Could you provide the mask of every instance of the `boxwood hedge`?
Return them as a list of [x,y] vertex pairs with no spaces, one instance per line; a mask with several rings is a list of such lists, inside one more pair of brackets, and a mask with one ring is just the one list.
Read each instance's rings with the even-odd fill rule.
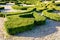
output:
[[43,15],[50,19],[57,21],[60,21],[60,15],[55,13],[51,13],[47,12],[47,10],[45,10],[44,12],[43,10]]
[[60,6],[55,6],[55,10],[56,10],[60,11]]
[[7,3],[5,2],[0,2],[1,5],[5,5]]
[[55,4],[56,6],[60,6],[60,2],[56,2]]
[[24,14],[21,14],[20,17],[25,18],[34,18],[33,13],[28,13]]
[[40,1],[38,5],[36,5],[36,9],[37,11],[41,11],[45,9],[46,9],[46,7],[45,3],[41,2]]
[[8,17],[8,21],[5,22],[5,28],[8,34],[14,35],[15,34],[26,31],[27,30],[31,30],[34,26],[34,18],[21,18],[17,16],[8,16],[7,19]]
[[35,12],[34,11],[33,15],[35,19],[35,25],[40,25],[45,24],[46,20],[47,19],[43,16]]
[[30,8],[25,6],[13,5],[12,7],[13,9],[22,10],[27,10],[27,8]]
[[7,18],[7,21],[5,23],[5,28],[8,34],[14,35],[15,34],[20,33],[25,31],[30,30],[33,28],[34,28],[35,25],[38,25],[45,24],[46,18],[45,17],[38,14],[38,13],[32,12],[34,13],[28,13],[17,15],[13,15],[5,17]]
[[5,8],[0,6],[0,10],[4,9]]
[[0,17],[4,17],[4,14],[2,13],[0,13]]

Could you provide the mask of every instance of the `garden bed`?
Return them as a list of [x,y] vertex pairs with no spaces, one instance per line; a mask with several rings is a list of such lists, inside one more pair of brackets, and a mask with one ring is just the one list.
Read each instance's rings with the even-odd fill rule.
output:
[[5,22],[5,27],[7,32],[12,35],[13,34],[15,34],[26,31],[27,30],[31,30],[34,26],[34,19],[32,18],[22,18],[15,16],[10,16],[9,18],[8,16],[8,21]]
[[29,30],[33,29],[35,25],[38,25],[45,24],[46,20],[46,18],[45,17],[40,15],[37,13],[32,12],[34,13],[29,13],[28,15],[28,13],[17,15],[5,16],[7,17],[7,21],[5,23],[5,28],[8,34],[14,35],[15,34],[23,32]]

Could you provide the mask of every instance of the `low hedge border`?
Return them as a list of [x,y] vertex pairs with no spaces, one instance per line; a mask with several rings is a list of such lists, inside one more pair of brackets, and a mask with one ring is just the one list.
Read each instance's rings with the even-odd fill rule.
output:
[[8,16],[7,19],[8,17],[8,21],[5,22],[5,28],[8,34],[14,35],[15,34],[26,31],[27,30],[31,30],[34,26],[34,18],[21,18],[17,16]]
[[45,24],[46,20],[46,17],[45,17],[41,15],[36,12],[33,13],[33,14],[35,21],[35,25],[40,25]]
[[29,13],[21,15],[20,16],[20,17],[25,18],[34,18],[33,13],[27,14]]
[[0,6],[0,10],[4,9],[5,8]]
[[56,10],[60,11],[60,7],[59,6],[55,6],[55,10]]
[[51,19],[56,21],[60,21],[60,15],[55,13],[50,13],[46,11],[48,10],[46,10],[42,12],[44,16],[48,18],[49,19]]
[[27,10],[27,8],[32,8],[28,6],[23,6],[17,5],[13,5],[12,8],[18,10]]
[[0,13],[0,17],[4,17],[6,16],[2,13]]
[[[5,28],[8,34],[13,35],[17,34],[18,33],[24,32],[25,31],[30,30],[34,28],[34,26],[39,25],[45,24],[46,20],[46,18],[45,17],[40,15],[37,13],[33,12],[33,13],[26,14],[18,15],[7,16],[7,21],[5,23]],[[30,15],[30,16],[29,17],[29,15]],[[25,17],[26,16],[28,17]],[[32,17],[31,18],[31,16],[32,16]]]
[[56,6],[60,6],[60,2],[56,2],[55,4]]
[[5,5],[7,3],[5,2],[0,2],[0,5]]

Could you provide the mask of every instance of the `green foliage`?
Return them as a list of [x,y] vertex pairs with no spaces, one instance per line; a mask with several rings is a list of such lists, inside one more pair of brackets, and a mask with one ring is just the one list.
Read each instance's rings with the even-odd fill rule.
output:
[[54,7],[56,6],[52,5],[48,5],[47,8],[49,10],[54,10]]
[[35,12],[34,11],[33,15],[35,19],[35,23],[36,25],[40,25],[45,24],[46,18],[43,16]]
[[0,17],[4,17],[4,14],[2,13],[0,13]]
[[37,10],[36,9],[35,7],[31,7],[29,8],[28,8],[26,12],[29,13]]
[[41,2],[39,2],[36,6],[36,11],[38,11],[46,9],[46,7],[45,3]]
[[38,25],[45,24],[46,17],[45,19],[45,17],[35,13],[25,13],[18,15],[13,15],[5,17],[7,18],[7,21],[5,23],[5,28],[8,34],[14,35],[15,34],[29,30],[30,30],[35,26],[33,25]]
[[56,2],[55,4],[56,6],[60,6],[60,2]]
[[[26,31],[26,30],[30,30],[35,26],[33,25],[37,26],[35,25],[40,25],[45,24],[46,21],[46,17],[53,20],[60,21],[60,15],[59,15],[55,13],[49,13],[51,12],[55,9],[56,10],[60,10],[60,7],[55,5],[55,2],[53,1],[47,2],[49,3],[44,3],[40,1],[39,3],[39,0],[16,0],[19,1],[15,3],[19,5],[13,5],[12,8],[18,10],[27,10],[24,12],[11,12],[6,14],[7,21],[5,23],[5,28],[8,33],[13,35],[14,34],[15,34]],[[26,7],[28,6],[19,6],[20,3],[27,4],[34,4],[36,6],[29,7],[31,6]],[[37,11],[41,12],[39,11],[43,10],[42,15],[37,13]],[[4,14],[0,14],[2,16]],[[18,4],[18,2],[19,2],[19,3]]]
[[1,5],[5,5],[7,3],[5,2],[0,2]]
[[24,3],[29,4],[35,4],[39,2],[41,0],[32,0],[34,1],[30,0],[17,0],[20,1],[24,4]]
[[55,6],[55,10],[60,10],[60,6]]
[[8,16],[8,21],[5,22],[5,27],[7,32],[12,35],[18,33],[23,32],[27,30],[31,30],[34,26],[34,18],[21,18],[18,16],[14,16],[16,15],[12,16]]
[[57,21],[60,21],[60,15],[55,13],[51,13],[47,12],[47,10],[45,10],[44,12],[43,10],[43,15],[50,19]]
[[17,15],[22,13],[20,12],[10,12],[6,13],[6,16]]
[[33,13],[27,14],[29,13],[20,15],[20,17],[25,18],[33,18]]
[[5,8],[0,6],[0,10],[4,9]]
[[27,10],[28,7],[23,6],[13,5],[12,7],[13,9],[22,10]]
[[52,10],[52,12],[55,8],[55,4],[54,1],[49,1],[51,2],[46,3],[46,6],[48,10]]

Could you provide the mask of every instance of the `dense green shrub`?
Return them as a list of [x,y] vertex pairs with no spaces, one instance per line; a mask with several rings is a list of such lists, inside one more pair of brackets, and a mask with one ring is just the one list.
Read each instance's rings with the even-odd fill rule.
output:
[[[28,11],[24,12],[10,12],[6,13],[6,16],[18,15],[22,15],[22,16],[27,14],[27,15],[31,14],[29,15],[32,15],[32,12]],[[29,12],[30,12],[31,13],[29,13]]]
[[40,11],[46,9],[46,7],[45,3],[41,2],[39,2],[36,6],[36,11]]
[[42,11],[47,7],[41,6],[37,6],[36,9],[36,11]]
[[28,1],[27,0],[25,4],[30,5],[32,4]]
[[53,5],[48,5],[47,8],[48,10],[52,10],[53,11],[55,6]]
[[28,14],[27,12],[26,14],[20,15],[20,17],[25,18],[33,18],[33,13]]
[[0,13],[0,17],[4,17],[4,14],[2,13]]
[[45,24],[46,18],[43,16],[35,12],[34,11],[33,15],[35,19],[35,25],[40,25]]
[[34,26],[34,18],[21,18],[17,16],[8,16],[7,19],[9,20],[5,22],[5,28],[8,33],[12,35],[18,33],[23,32],[27,30],[31,30]]
[[51,1],[47,3],[46,4],[47,9],[53,11],[55,8],[55,2],[53,1]]
[[37,10],[36,9],[35,7],[31,7],[29,8],[28,8],[26,12],[29,13]]
[[15,2],[16,5],[22,4],[20,1],[19,2]]
[[4,9],[5,8],[0,6],[0,10]]
[[22,13],[19,12],[9,12],[4,15],[7,16],[18,15]]
[[5,5],[7,3],[5,2],[0,2],[1,5]]
[[55,4],[56,6],[60,6],[60,2],[56,2]]
[[12,7],[13,9],[22,10],[27,10],[28,7],[23,6],[13,5]]
[[57,21],[60,21],[60,15],[59,15],[55,13],[51,13],[47,12],[47,10],[45,10],[44,12],[43,10],[43,15],[50,19]]
[[56,10],[60,11],[60,7],[59,6],[55,6],[55,10]]

